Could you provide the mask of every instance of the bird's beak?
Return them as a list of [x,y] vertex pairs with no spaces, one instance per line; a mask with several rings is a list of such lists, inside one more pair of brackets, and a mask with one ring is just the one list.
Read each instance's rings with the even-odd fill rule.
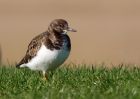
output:
[[68,29],[62,31],[67,32],[78,32],[76,30],[69,27],[68,28]]
[[78,31],[74,29],[69,27],[67,30],[68,31],[72,32],[76,32]]

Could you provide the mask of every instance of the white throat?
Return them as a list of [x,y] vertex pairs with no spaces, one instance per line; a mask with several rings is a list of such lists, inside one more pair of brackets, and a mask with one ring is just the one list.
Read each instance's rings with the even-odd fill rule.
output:
[[63,33],[61,34],[67,34],[67,30],[63,30]]

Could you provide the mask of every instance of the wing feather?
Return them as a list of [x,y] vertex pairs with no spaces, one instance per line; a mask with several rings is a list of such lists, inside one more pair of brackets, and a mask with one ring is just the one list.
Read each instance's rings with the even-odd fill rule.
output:
[[44,37],[45,33],[43,33],[39,35],[32,39],[28,46],[28,48],[25,55],[21,61],[15,66],[18,67],[22,64],[28,63],[33,57],[35,57],[42,44],[42,40],[44,40],[42,38]]

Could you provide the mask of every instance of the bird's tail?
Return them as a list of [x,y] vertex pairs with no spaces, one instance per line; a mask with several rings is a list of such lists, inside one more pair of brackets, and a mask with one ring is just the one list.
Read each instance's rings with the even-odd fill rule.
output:
[[16,64],[16,68],[20,69],[19,68],[27,67],[26,64],[19,62],[21,63]]
[[16,64],[16,68],[20,68],[20,64]]
[[16,64],[16,68],[28,67],[27,66],[26,64],[28,60],[25,59],[25,56],[20,62]]
[[15,64],[16,68],[19,68],[17,69],[21,68],[21,65],[24,64],[24,57],[20,62]]

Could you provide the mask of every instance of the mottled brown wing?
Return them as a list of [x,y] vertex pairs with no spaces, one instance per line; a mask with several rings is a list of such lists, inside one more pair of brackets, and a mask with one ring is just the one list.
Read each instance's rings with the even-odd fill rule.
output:
[[32,40],[28,46],[28,49],[27,49],[25,57],[15,66],[18,67],[22,64],[28,63],[32,58],[36,56],[37,53],[40,48],[42,43],[43,33],[39,35],[32,39]]

